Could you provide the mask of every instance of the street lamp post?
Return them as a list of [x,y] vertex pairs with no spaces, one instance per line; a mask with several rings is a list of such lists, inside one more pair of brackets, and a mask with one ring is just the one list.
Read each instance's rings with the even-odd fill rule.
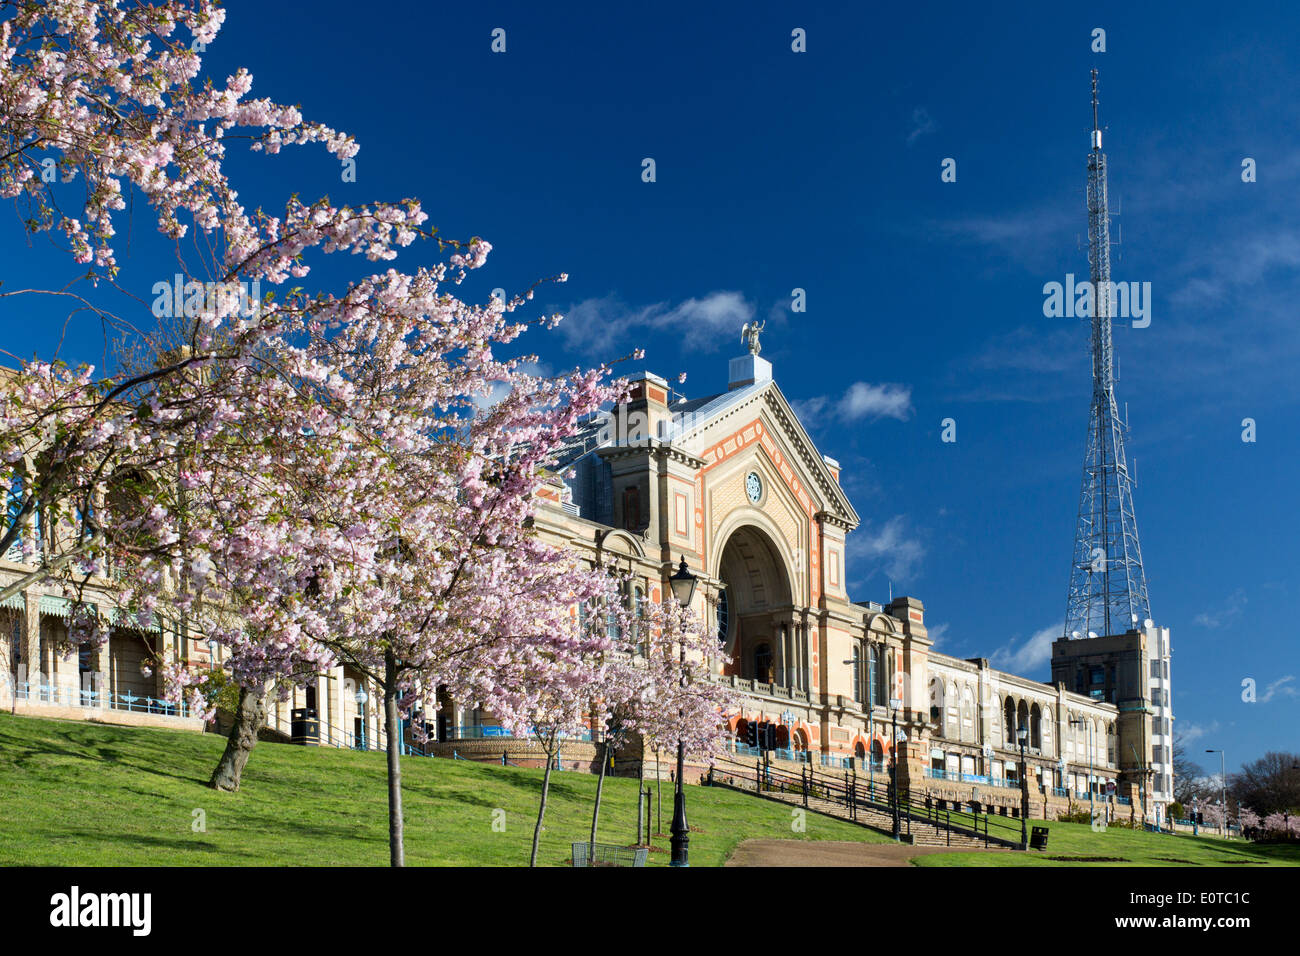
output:
[[1017,734],[1021,757],[1019,769],[1022,794],[1021,811],[1022,832],[1021,837],[1021,851],[1028,850],[1027,821],[1029,810],[1029,801],[1027,777],[1026,749],[1028,738],[1028,728],[1022,723],[1018,729]]
[[1221,802],[1223,814],[1223,821],[1221,825],[1221,833],[1226,839],[1227,833],[1227,819],[1228,805],[1226,799],[1226,757],[1224,749],[1212,749],[1206,749],[1205,752],[1210,753],[1219,752],[1221,759]]
[[[679,736],[677,751],[676,785],[674,797],[674,811],[670,829],[670,867],[689,867],[689,827],[687,821],[684,791],[684,740]],[[699,579],[690,571],[683,554],[678,570],[670,577],[669,582],[674,596],[683,610],[689,608]],[[681,662],[682,666],[681,683],[685,686],[685,649],[683,640],[681,648]]]
[[867,761],[869,772],[869,784],[868,791],[870,799],[874,799],[874,731],[873,712],[874,708],[872,704],[868,702],[867,707],[868,737],[868,746]]
[[358,708],[360,719],[360,734],[357,740],[358,749],[365,751],[368,749],[366,740],[367,728],[367,718],[365,707],[368,697],[364,687],[358,686],[355,698]]
[[891,698],[889,702],[891,710],[891,722],[893,745],[891,749],[890,780],[892,811],[892,834],[895,841],[901,841],[898,784],[897,759],[898,738],[897,723],[897,713],[902,705],[901,699]]

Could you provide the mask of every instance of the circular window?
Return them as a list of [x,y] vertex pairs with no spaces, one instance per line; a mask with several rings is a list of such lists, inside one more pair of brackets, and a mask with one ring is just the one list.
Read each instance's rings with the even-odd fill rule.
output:
[[751,502],[757,503],[761,499],[763,487],[760,476],[755,472],[751,472],[746,478],[745,486],[747,494]]

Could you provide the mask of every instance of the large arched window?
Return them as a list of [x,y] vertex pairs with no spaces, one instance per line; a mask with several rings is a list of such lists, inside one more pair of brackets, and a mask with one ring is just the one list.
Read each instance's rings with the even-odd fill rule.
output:
[[633,588],[632,597],[632,608],[634,620],[632,640],[639,652],[644,656],[649,656],[649,629],[644,626],[644,620],[646,612],[645,605],[645,592],[640,586]]
[[1014,699],[1009,696],[1005,698],[1004,705],[1003,737],[1005,746],[1010,749],[1015,749],[1018,745],[1016,734],[1017,727],[1016,718],[1016,708]]
[[1034,703],[1030,712],[1030,722],[1029,726],[1030,734],[1029,746],[1034,748],[1041,749],[1042,745],[1042,716],[1040,707],[1038,703]]
[[967,685],[962,688],[961,710],[960,717],[961,722],[960,731],[960,739],[968,743],[976,741],[975,712],[974,696],[971,687]]
[[861,651],[859,647],[855,644],[852,651],[852,665],[853,697],[854,701],[860,704],[864,702],[863,691]]
[[719,591],[716,606],[716,626],[719,645],[725,647],[729,639],[729,605],[727,591],[724,587]]
[[929,682],[930,704],[930,714],[931,722],[936,725],[939,736],[943,736],[944,728],[943,721],[946,708],[945,697],[945,685],[942,677],[932,676]]
[[606,611],[606,628],[607,638],[612,642],[617,644],[622,641],[623,634],[617,611],[614,605],[612,604],[607,606]]
[[772,679],[772,653],[771,646],[767,643],[762,643],[756,647],[754,656],[755,666],[755,679],[764,683],[770,683]]
[[867,679],[868,705],[874,707],[881,702],[877,687],[879,677],[881,672],[878,646],[870,643],[867,654]]

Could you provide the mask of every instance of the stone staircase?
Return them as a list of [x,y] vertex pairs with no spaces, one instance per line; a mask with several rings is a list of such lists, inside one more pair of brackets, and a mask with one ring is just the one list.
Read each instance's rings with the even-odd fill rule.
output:
[[[714,784],[749,793],[852,823],[885,835],[893,834],[892,813],[875,805],[859,803],[854,809],[847,806],[842,794],[836,799],[810,795],[806,801],[801,791],[765,788],[759,793],[754,770],[738,763],[733,766],[719,766],[714,778]],[[956,849],[999,849],[1005,847],[1005,842],[996,838],[990,839],[940,825],[914,816],[910,821],[900,815],[900,839],[916,846],[949,847]]]

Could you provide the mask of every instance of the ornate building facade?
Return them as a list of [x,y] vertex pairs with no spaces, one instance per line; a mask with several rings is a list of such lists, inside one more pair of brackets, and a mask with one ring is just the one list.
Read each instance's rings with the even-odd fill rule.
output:
[[[730,716],[735,759],[754,759],[745,742],[751,724],[772,725],[775,747],[768,759],[875,774],[896,760],[900,784],[956,805],[975,804],[993,813],[1018,814],[1021,800],[1019,727],[1028,731],[1025,752],[1032,816],[1055,816],[1088,800],[1157,821],[1163,811],[1120,766],[1130,742],[1116,704],[1059,683],[1045,684],[996,670],[985,659],[961,660],[934,652],[920,599],[900,596],[884,603],[853,599],[847,588],[846,539],[861,520],[840,484],[840,464],[819,452],[758,353],[755,332],[749,353],[730,361],[728,389],[696,400],[676,395],[663,378],[646,372],[636,378],[628,403],[588,423],[543,491],[535,528],[550,541],[631,573],[638,582],[627,599],[658,601],[666,594],[668,577],[682,558],[699,578],[695,610],[711,616],[731,662],[715,674],[742,694],[742,712]],[[161,703],[157,678],[140,674],[141,648],[170,646],[178,656],[205,665],[211,658],[205,642],[178,633],[118,631],[108,645],[75,661],[49,653],[67,610],[37,583],[2,603],[0,703],[22,712],[144,723],[199,723]],[[271,725],[290,734],[292,710],[310,710],[319,722],[319,742],[343,746],[383,746],[382,729],[364,682],[338,667],[272,708]],[[438,752],[491,756],[503,733],[490,715],[447,701],[437,724]],[[0,562],[0,588],[30,571],[12,556]]]

